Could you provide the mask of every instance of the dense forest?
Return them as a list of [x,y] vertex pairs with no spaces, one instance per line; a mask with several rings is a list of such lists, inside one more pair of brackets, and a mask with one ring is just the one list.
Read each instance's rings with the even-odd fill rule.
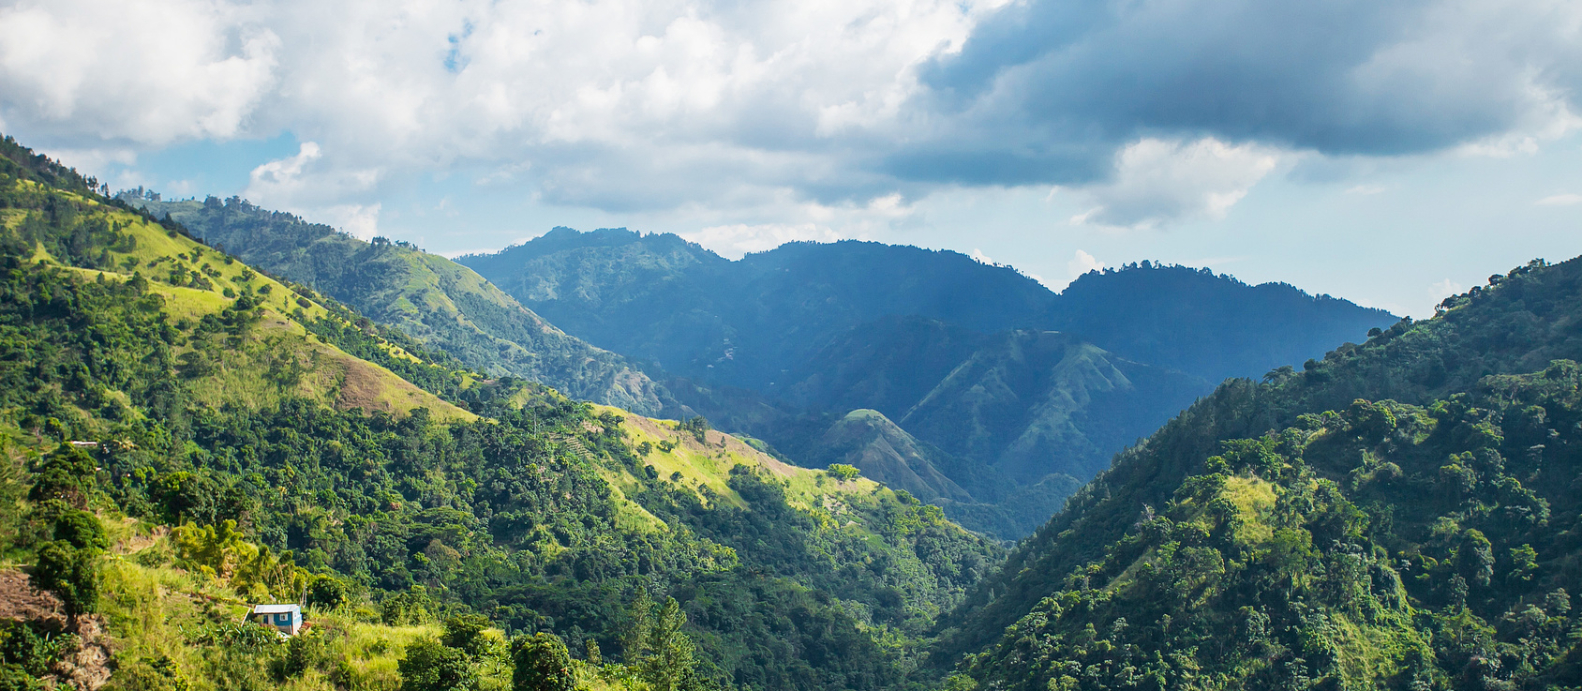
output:
[[[916,651],[935,619],[999,561],[999,547],[950,523],[939,509],[850,473],[796,469],[710,428],[704,419],[668,423],[575,401],[538,384],[471,369],[302,285],[278,280],[190,237],[185,226],[104,196],[102,188],[6,139],[0,160],[0,292],[0,424],[6,457],[0,547],[55,604],[0,634],[5,688],[35,688],[41,675],[74,680],[87,650],[112,650],[110,686],[128,689],[256,688],[274,682],[362,689],[537,688],[900,688],[929,681],[933,672],[917,665]],[[239,624],[244,603],[304,602],[319,630],[284,643]]]
[[1023,689],[1190,688],[1574,688],[1582,683],[1571,598],[1577,589],[1579,446],[1582,442],[1582,331],[1582,259],[1551,266],[1539,260],[1444,302],[1434,320],[1401,322],[1296,368],[1276,368],[1261,381],[1231,380],[1134,449],[1072,499],[1068,508],[1031,538],[949,618],[938,660],[962,660],[962,670],[987,687]]

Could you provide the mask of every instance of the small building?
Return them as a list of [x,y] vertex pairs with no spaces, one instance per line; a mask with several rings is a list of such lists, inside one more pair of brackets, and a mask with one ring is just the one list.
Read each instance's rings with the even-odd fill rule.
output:
[[260,604],[254,606],[248,618],[253,621],[263,625],[272,627],[284,634],[294,636],[299,632],[303,624],[303,619],[300,606],[293,604]]

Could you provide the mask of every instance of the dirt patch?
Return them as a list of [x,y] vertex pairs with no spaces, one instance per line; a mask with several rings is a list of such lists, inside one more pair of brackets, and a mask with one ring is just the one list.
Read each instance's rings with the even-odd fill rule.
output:
[[64,611],[63,603],[53,594],[35,589],[30,582],[28,575],[18,570],[0,570],[0,618],[19,621],[39,621],[56,630],[64,630],[68,623]]
[[387,401],[381,400],[385,387],[379,376],[368,368],[349,363],[343,363],[344,367],[341,385],[337,399],[337,407],[344,409],[359,408],[370,412],[378,410],[394,414],[394,409]]
[[78,691],[95,691],[107,683],[114,671],[113,653],[110,647],[104,619],[98,615],[78,616],[75,625],[75,632],[81,640],[77,650],[56,664],[53,669],[58,681]]
[[84,615],[72,619],[66,616],[62,602],[52,594],[34,589],[26,573],[16,570],[0,570],[0,619],[40,622],[48,628],[76,634],[79,638],[79,647],[53,666],[52,673],[46,678],[78,691],[96,691],[108,681],[113,671],[113,654],[109,644],[105,620],[97,615]]

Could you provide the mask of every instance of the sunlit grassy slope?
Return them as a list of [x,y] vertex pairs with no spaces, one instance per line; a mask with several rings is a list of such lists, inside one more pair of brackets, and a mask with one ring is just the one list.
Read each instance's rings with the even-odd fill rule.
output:
[[[75,271],[90,280],[128,281],[135,275],[149,280],[149,290],[163,298],[165,311],[173,320],[193,322],[221,314],[239,296],[247,293],[264,304],[260,325],[223,352],[206,375],[197,377],[192,390],[201,402],[213,405],[225,403],[255,407],[271,407],[286,395],[302,396],[341,408],[355,408],[399,414],[423,407],[440,419],[471,419],[475,416],[421,389],[379,365],[349,355],[309,333],[303,325],[319,318],[334,318],[312,291],[290,287],[190,238],[153,223],[137,215],[66,191],[51,191],[87,207],[134,240],[107,251],[115,270],[91,270],[68,267],[40,249],[33,259]],[[292,386],[282,386],[264,377],[271,369],[284,367],[301,372]],[[0,217],[9,230],[21,223],[26,214],[7,209]],[[383,346],[392,357],[413,360],[417,358],[386,342]],[[39,186],[35,181],[20,180],[16,185]]]
[[266,211],[236,198],[222,204],[193,201],[159,201],[127,196],[127,200],[163,218],[167,215],[189,227],[195,234],[255,266],[313,288],[352,307],[375,322],[400,329],[428,348],[443,350],[472,368],[498,376],[508,375],[545,383],[575,398],[600,402],[647,414],[657,414],[663,406],[655,383],[619,356],[592,346],[561,331],[465,266],[404,243],[391,243],[380,238],[371,243],[293,216]]

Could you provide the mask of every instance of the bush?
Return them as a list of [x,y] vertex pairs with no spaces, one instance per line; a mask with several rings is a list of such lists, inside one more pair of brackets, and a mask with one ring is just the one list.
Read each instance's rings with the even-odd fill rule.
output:
[[852,465],[838,463],[828,466],[828,473],[842,481],[848,481],[853,480],[860,476],[860,470]]
[[462,651],[446,646],[435,640],[426,638],[415,641],[407,646],[403,657],[398,663],[398,670],[402,680],[400,691],[451,691],[470,687],[475,680],[470,664]]
[[350,595],[350,590],[344,582],[332,576],[320,575],[310,582],[305,594],[305,604],[312,606],[332,610],[347,603]]
[[[49,672],[49,665],[62,653],[62,638],[39,632],[37,624],[15,621],[0,621],[0,663],[34,677],[41,677]],[[0,689],[9,688],[0,680]]]
[[45,542],[39,547],[37,565],[32,575],[34,586],[39,589],[54,592],[63,602],[69,615],[96,612],[98,595],[98,551],[91,549],[78,549],[66,541]]
[[42,682],[20,666],[12,664],[0,664],[0,691],[37,691],[44,688]]
[[575,683],[571,670],[570,655],[563,641],[553,634],[540,632],[532,635],[518,638],[513,645],[513,660],[514,666],[512,678],[514,691],[574,691]]

